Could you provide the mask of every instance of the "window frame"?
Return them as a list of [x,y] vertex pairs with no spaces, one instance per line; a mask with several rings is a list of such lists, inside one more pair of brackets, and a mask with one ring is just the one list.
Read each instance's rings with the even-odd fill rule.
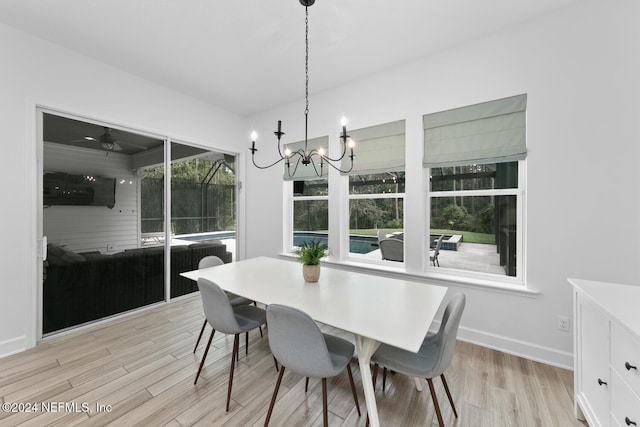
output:
[[[408,126],[414,131],[405,133],[406,143],[405,153],[406,161],[403,169],[406,180],[404,193],[350,194],[350,176],[330,169],[327,178],[327,196],[293,196],[293,184],[284,181],[284,237],[283,256],[292,257],[294,223],[293,216],[295,201],[328,200],[328,238],[331,255],[322,261],[340,267],[352,268],[392,275],[410,280],[430,280],[436,284],[468,286],[491,291],[510,293],[532,297],[539,292],[528,288],[526,284],[527,270],[527,217],[526,209],[527,203],[527,161],[526,154],[519,159],[509,158],[504,162],[518,162],[517,188],[499,189],[444,191],[432,193],[429,178],[431,171],[422,161],[418,164],[416,158],[424,159],[424,130],[422,124],[418,135],[417,127]],[[451,197],[452,195],[463,196],[507,195],[516,197],[516,277],[511,276],[450,268],[432,267],[429,259],[429,236],[431,228],[431,202],[434,197]],[[376,257],[368,259],[363,256],[349,252],[350,218],[350,200],[382,198],[402,198],[405,254],[404,262],[385,261]],[[402,119],[407,123],[418,124],[410,119]],[[423,142],[418,144],[418,138]]]
[[349,205],[347,206],[346,231],[347,234],[345,239],[346,243],[343,249],[347,260],[384,265],[391,265],[397,267],[406,265],[404,261],[400,262],[396,261],[388,261],[380,259],[375,259],[365,256],[368,254],[359,254],[355,252],[350,252],[350,238],[351,234],[350,229],[350,204],[352,200],[402,199],[403,207],[402,217],[403,233],[405,229],[404,220],[405,192],[401,193],[380,193],[358,194],[348,194],[348,199]]
[[[328,205],[330,205],[330,186],[327,185],[327,195],[320,195],[306,196],[300,195],[298,196],[294,195],[294,181],[284,180],[285,206],[284,212],[286,212],[284,229],[286,234],[283,237],[283,250],[285,254],[291,254],[294,248],[293,239],[295,223],[294,219],[295,203],[299,201],[321,201],[326,200]],[[329,229],[327,232],[329,238]],[[327,218],[327,222],[329,222],[329,218]]]
[[[425,256],[427,260],[424,271],[428,276],[453,279],[458,278],[481,282],[487,280],[524,287],[526,274],[525,238],[526,230],[525,206],[526,166],[526,159],[518,161],[518,169],[517,188],[470,190],[431,191],[427,181],[425,199],[426,207],[426,227],[428,234],[431,229],[431,200],[435,198],[470,196],[516,196],[516,276],[510,276],[459,269],[433,266],[428,260],[429,245],[427,240]],[[431,173],[431,168],[425,168],[427,180]]]
[[[350,252],[350,242],[351,230],[350,226],[351,220],[351,211],[350,206],[352,200],[367,200],[390,199],[402,199],[403,208],[402,215],[403,233],[405,229],[405,200],[406,186],[404,192],[398,193],[359,193],[351,194],[351,186],[349,182],[351,176],[342,176],[347,187],[346,225],[342,229],[346,230],[346,234],[343,241],[345,242],[341,252],[345,254],[344,259],[348,261],[361,262],[374,264],[387,265],[395,267],[404,267],[405,262],[389,261],[367,257],[366,254],[359,254],[355,252]],[[406,180],[406,172],[404,167],[402,170],[386,171],[373,172],[369,171],[362,175],[383,174],[389,172],[404,172]]]

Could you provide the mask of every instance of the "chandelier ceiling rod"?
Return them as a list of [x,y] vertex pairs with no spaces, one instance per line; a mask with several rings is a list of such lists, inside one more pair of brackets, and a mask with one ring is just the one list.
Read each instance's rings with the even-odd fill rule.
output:
[[[255,146],[257,135],[255,131],[251,134],[252,145],[249,149],[252,154],[252,161],[255,167],[262,169],[267,169],[279,163],[284,160],[287,167],[287,173],[290,178],[294,176],[300,164],[307,166],[311,165],[315,173],[319,177],[323,175],[323,170],[325,162],[331,167],[343,173],[349,173],[353,168],[353,160],[355,156],[353,150],[353,143],[347,134],[346,127],[346,118],[342,118],[342,132],[340,136],[342,147],[342,152],[340,157],[334,159],[325,154],[323,147],[308,149],[308,124],[309,102],[309,47],[308,30],[309,26],[308,13],[308,7],[314,4],[316,0],[299,0],[300,4],[305,6],[305,111],[304,109],[305,121],[304,149],[299,149],[293,152],[286,148],[284,155],[281,148],[281,137],[286,134],[282,130],[282,122],[278,119],[277,129],[274,133],[277,138],[277,145],[278,153],[280,158],[266,166],[261,166],[256,163],[255,158],[255,154],[258,150]],[[333,164],[339,162],[345,157],[348,145],[350,149],[350,168],[343,171],[340,167]],[[296,162],[292,172],[291,167],[291,162]],[[315,157],[319,163],[319,170],[314,159]]]

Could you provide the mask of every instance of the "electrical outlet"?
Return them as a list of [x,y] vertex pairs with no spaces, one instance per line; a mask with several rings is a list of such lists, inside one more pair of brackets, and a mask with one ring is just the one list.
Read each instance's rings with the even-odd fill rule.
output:
[[558,316],[557,319],[557,329],[563,331],[569,331],[570,327],[570,321],[568,317],[562,316]]

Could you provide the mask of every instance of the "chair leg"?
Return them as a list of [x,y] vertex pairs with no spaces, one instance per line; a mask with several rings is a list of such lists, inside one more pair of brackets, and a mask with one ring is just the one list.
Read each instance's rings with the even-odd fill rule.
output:
[[437,417],[439,424],[440,427],[444,427],[444,424],[442,416],[435,391],[435,390],[432,379],[427,379],[427,380],[430,390],[431,395],[434,405],[436,412]]
[[383,369],[383,393],[386,389],[386,383],[387,369],[385,366]]
[[[259,326],[259,329],[260,333],[262,339],[263,337],[263,333],[262,328],[263,327]],[[257,302],[255,301],[253,301],[253,305],[257,307]]]
[[374,368],[372,376],[372,381],[374,390],[375,392],[375,389],[377,378],[379,366],[376,362],[376,364],[374,364]]
[[197,373],[194,381],[194,385],[196,384],[200,373],[202,369],[206,359],[212,340],[214,336],[215,330],[212,330],[204,353]]
[[193,353],[195,354],[197,348],[204,332],[207,322],[206,317],[205,319],[200,332],[196,343],[194,348]]
[[306,377],[305,384],[305,393],[308,392],[309,377]]
[[361,416],[361,411],[360,411],[358,399],[353,379],[352,371],[350,367],[350,364],[347,364],[347,370],[350,382],[351,388],[352,393],[356,407],[359,417]]
[[328,413],[327,392],[327,382],[326,378],[322,378],[322,382],[323,404],[323,425],[324,427],[328,427]]
[[456,419],[458,416],[452,397],[446,381],[445,378],[444,374],[441,374],[441,377],[446,393],[452,407],[454,415],[455,415]]
[[248,355],[248,344],[249,332],[246,332],[245,335],[245,354]]
[[274,361],[276,370],[278,373],[279,369],[278,362],[276,358],[275,357],[274,355],[273,357]]
[[229,412],[230,399],[232,388],[234,371],[236,358],[239,351],[239,334],[235,334],[234,340],[234,344],[232,353],[232,357],[230,370],[228,386],[228,391],[226,407],[226,411]]
[[269,423],[279,389],[285,369],[283,365],[280,370],[274,391],[272,397],[271,401],[265,422],[264,427],[267,427]]

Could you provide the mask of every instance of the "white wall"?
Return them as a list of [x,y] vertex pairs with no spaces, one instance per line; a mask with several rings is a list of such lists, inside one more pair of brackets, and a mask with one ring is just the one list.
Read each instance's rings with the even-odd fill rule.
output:
[[[21,350],[35,344],[36,334],[38,270],[36,222],[37,209],[36,178],[41,172],[41,166],[36,165],[36,105],[178,140],[235,153],[234,142],[246,138],[246,120],[223,110],[163,88],[21,32],[0,24],[0,48],[2,65],[0,69],[0,112],[2,135],[3,165],[0,169],[3,205],[1,210],[2,236],[3,243],[0,247],[0,356]],[[243,209],[242,192],[238,202]]]
[[[526,222],[526,287],[540,292],[536,296],[490,290],[448,283],[452,292],[465,291],[468,301],[461,328],[462,338],[561,366],[572,366],[572,334],[556,330],[557,315],[572,317],[571,291],[566,279],[571,277],[640,284],[640,190],[639,183],[640,125],[640,25],[640,1],[620,0],[614,2],[588,1],[543,18],[339,88],[310,96],[310,138],[328,134],[337,137],[339,116],[347,114],[352,129],[403,119],[407,119],[407,204],[413,207],[405,213],[406,244],[419,250],[425,230],[422,202],[425,189],[421,173],[422,115],[522,93],[528,93],[527,121]],[[279,201],[283,193],[280,168],[264,171],[249,168],[247,192],[248,256],[271,255],[281,251],[283,206]],[[279,118],[290,142],[303,138],[303,101],[251,117],[251,124],[262,136],[259,153],[267,158],[275,149],[272,133]],[[407,269],[416,272],[418,262],[407,259]]]

